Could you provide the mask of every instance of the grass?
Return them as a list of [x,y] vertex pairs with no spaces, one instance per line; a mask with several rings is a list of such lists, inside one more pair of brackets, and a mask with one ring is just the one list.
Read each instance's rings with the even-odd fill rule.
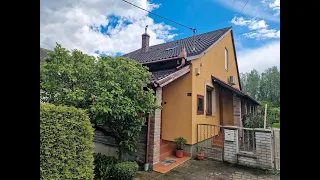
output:
[[280,123],[273,123],[272,127],[275,128],[280,128]]

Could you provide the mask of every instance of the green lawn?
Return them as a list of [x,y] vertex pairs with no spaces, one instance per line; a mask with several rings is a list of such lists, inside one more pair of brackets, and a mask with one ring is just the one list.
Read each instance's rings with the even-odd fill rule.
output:
[[272,127],[275,128],[280,128],[280,123],[273,123]]

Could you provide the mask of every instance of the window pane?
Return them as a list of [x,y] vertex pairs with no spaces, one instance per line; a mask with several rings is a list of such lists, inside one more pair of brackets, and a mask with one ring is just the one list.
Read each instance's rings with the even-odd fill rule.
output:
[[225,49],[225,70],[228,70],[228,51],[229,50]]
[[197,110],[198,114],[203,114],[204,108],[204,101],[203,96],[201,96],[199,95],[197,99]]
[[206,108],[207,114],[211,114],[211,106],[212,108],[211,102],[212,104],[211,97],[212,95],[210,90],[207,90],[206,103]]

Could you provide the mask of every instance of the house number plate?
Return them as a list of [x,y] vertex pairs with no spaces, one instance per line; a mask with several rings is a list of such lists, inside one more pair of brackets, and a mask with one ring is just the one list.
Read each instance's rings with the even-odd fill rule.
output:
[[224,134],[225,132],[225,140],[228,141],[234,141],[234,131],[233,130],[229,130],[225,129]]

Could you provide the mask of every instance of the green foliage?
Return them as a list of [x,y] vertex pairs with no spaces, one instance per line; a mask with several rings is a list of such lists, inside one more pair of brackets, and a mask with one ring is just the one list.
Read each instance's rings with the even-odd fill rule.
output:
[[124,152],[135,152],[137,144],[136,140],[145,122],[145,118],[139,118],[138,113],[147,115],[153,112],[158,107],[155,103],[155,98],[153,90],[147,87],[151,73],[141,64],[133,60],[121,57],[111,58],[113,57],[101,57],[97,58],[86,55],[77,50],[73,50],[71,54],[64,47],[63,49],[58,43],[54,51],[50,52],[45,62],[40,62],[40,100],[58,105],[64,105],[73,106],[87,110],[91,121],[98,126],[102,126],[106,123],[111,131],[107,134],[113,136],[119,145],[120,158]]
[[110,175],[113,168],[115,164],[119,163],[119,160],[114,157],[113,157],[102,155],[99,152],[98,154],[94,154],[94,164],[95,168],[94,169],[95,177],[102,180],[105,179],[109,178]]
[[272,123],[279,122],[280,122],[280,107],[272,107],[274,108],[270,108],[270,113],[268,113],[268,115],[271,120]]
[[70,179],[93,180],[93,129],[91,126],[88,116],[84,110],[80,110],[73,107],[59,106],[51,105],[53,104],[40,103],[40,179]]
[[280,123],[273,123],[272,127],[275,128],[280,128]]
[[[254,113],[249,114],[245,117],[244,122],[244,126],[248,128],[264,128],[264,119],[265,107],[263,106],[258,106],[257,111]],[[267,117],[266,126],[267,127],[271,127],[272,121],[271,123],[271,119]]]
[[260,75],[258,71],[254,69],[249,73],[241,73],[241,78],[242,88],[249,93],[249,94],[252,98],[257,99],[258,97],[259,87]]
[[115,165],[112,171],[112,179],[121,180],[132,180],[133,178],[136,174],[138,170],[138,164],[135,162],[123,162]]
[[183,150],[183,148],[185,145],[187,141],[185,138],[181,137],[177,138],[175,138],[173,142],[173,144],[176,148],[178,150]]
[[280,107],[280,72],[276,66],[272,66],[274,67],[269,68],[262,73],[260,75],[257,70],[253,69],[250,73],[241,73],[240,76],[242,89],[248,92],[248,93],[251,97],[255,98],[260,101],[268,101],[273,103],[274,107]]
[[273,103],[268,101],[260,101],[260,106],[258,106],[257,110],[255,113],[247,115],[245,118],[244,123],[245,127],[254,128],[263,128],[264,124],[265,105],[267,104],[267,127],[270,127],[273,123],[278,122],[279,122],[280,118],[280,107],[274,107]]

